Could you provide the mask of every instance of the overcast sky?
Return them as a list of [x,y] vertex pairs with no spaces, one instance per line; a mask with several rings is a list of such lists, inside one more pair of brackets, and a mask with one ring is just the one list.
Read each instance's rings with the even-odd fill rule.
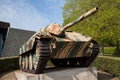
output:
[[0,21],[10,22],[9,23],[11,24],[11,27],[20,29],[36,31],[43,27],[47,26],[49,24],[53,23],[57,23],[62,25],[63,21],[62,14],[62,8],[60,8],[64,5],[65,1],[66,0],[0,0]]

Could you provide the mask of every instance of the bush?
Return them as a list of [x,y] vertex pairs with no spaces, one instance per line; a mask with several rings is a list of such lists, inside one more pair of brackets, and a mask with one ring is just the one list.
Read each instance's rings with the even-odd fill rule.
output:
[[115,56],[119,56],[120,58],[120,49],[115,49],[114,53],[111,55]]
[[4,58],[0,58],[0,73],[11,70],[19,69],[19,62],[18,57],[6,57]]
[[92,66],[95,66],[99,69],[101,69],[110,73],[120,78],[120,57],[114,57],[102,56],[98,56],[92,64]]

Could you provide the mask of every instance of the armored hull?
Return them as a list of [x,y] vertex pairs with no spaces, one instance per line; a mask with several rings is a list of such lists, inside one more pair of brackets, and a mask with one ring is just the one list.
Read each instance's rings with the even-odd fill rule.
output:
[[[85,67],[89,66],[98,54],[99,50],[99,48],[97,42],[93,40],[92,39],[91,37],[87,37],[79,33],[73,32],[65,32],[66,37],[58,37],[54,36],[54,38],[52,42],[51,43],[52,38],[48,37],[44,38],[44,37],[40,39],[37,39],[35,35],[29,40],[24,44],[20,50],[20,59],[19,64],[20,62],[20,68],[24,71],[30,72],[33,73],[42,73],[45,67],[48,60],[52,60],[50,61],[56,66],[78,66]],[[50,48],[52,47],[52,44],[54,48]]]

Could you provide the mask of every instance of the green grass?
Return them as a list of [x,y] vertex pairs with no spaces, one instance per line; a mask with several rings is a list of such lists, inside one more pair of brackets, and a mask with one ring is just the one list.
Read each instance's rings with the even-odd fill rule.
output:
[[115,51],[115,47],[104,47],[104,54],[113,54]]
[[115,47],[104,47],[104,54],[111,55],[115,53]]

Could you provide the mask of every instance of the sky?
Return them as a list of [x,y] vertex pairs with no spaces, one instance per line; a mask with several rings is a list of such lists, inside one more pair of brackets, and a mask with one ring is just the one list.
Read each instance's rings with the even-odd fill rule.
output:
[[52,23],[56,23],[62,25],[63,21],[62,12],[62,6],[64,5],[65,1],[66,0],[0,0],[0,21],[8,22],[10,23],[10,27],[15,28],[27,30],[36,31],[40,29],[41,28],[45,27],[50,24]]

